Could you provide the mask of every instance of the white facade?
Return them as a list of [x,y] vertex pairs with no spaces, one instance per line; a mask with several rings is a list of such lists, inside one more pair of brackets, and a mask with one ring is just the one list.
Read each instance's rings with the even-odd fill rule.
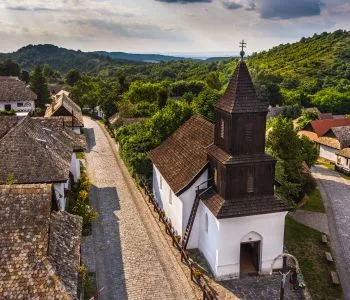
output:
[[77,182],[80,178],[80,163],[79,158],[78,160],[75,152],[73,152],[72,155],[70,170],[71,174],[72,173],[74,180],[74,182]]
[[60,212],[61,211],[65,211],[67,208],[67,199],[65,196],[65,190],[69,188],[70,183],[69,180],[67,182],[55,183],[53,185],[56,198],[58,202]]
[[336,165],[341,168],[347,171],[350,171],[350,159],[348,158],[342,157],[344,156],[337,155],[337,160]]
[[319,157],[326,159],[334,163],[338,162],[337,161],[337,157],[336,153],[340,150],[324,145],[320,144],[319,147]]
[[29,113],[35,110],[35,102],[33,101],[20,101],[22,100],[14,101],[7,101],[4,99],[0,99],[0,110],[13,110],[17,112]]
[[[263,274],[268,274],[273,260],[283,252],[284,230],[286,212],[273,213],[242,217],[221,219],[217,219],[204,204],[200,202],[197,213],[191,233],[187,248],[198,248],[202,253],[208,262],[216,279],[220,280],[230,278],[237,278],[240,274],[240,257],[241,243],[256,242],[260,241],[258,273]],[[153,165],[153,192],[157,201],[163,209],[167,217],[171,219],[172,224],[180,236],[184,235],[195,197],[195,191],[197,186],[208,179],[208,172],[206,169],[187,190],[178,196],[175,195],[156,167]],[[274,264],[274,268],[282,267],[282,260]]]

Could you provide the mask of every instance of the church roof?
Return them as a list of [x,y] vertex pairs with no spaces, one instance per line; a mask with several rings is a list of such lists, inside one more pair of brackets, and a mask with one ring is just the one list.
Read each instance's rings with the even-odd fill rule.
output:
[[233,75],[230,80],[227,89],[223,95],[216,104],[215,107],[229,113],[261,112],[268,112],[268,104],[259,101],[251,78],[247,67],[244,61],[242,59],[238,64],[235,70]]
[[164,142],[159,146],[148,153],[153,163],[167,182],[174,193],[177,194],[184,190],[197,176],[207,164],[207,156],[206,147],[210,145],[213,141],[214,131],[214,125],[211,123],[197,116],[193,116],[177,130]]
[[274,195],[266,196],[262,196],[247,198],[236,199],[233,201],[225,201],[215,190],[211,188],[204,193],[200,196],[202,201],[206,205],[216,218],[220,219],[222,218],[241,217],[245,216],[262,214],[280,212],[289,210],[288,206],[278,199]]

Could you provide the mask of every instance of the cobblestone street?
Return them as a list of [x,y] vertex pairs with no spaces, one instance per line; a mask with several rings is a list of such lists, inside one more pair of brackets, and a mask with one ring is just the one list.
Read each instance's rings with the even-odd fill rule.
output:
[[83,248],[83,263],[89,267],[89,271],[95,271],[98,290],[104,288],[99,299],[196,299],[194,292],[180,266],[180,262],[173,256],[165,239],[147,207],[143,201],[142,197],[129,176],[125,171],[125,166],[116,158],[105,134],[98,124],[89,118],[84,119],[89,145],[89,149],[86,154],[87,171],[92,184],[90,199],[92,205],[96,208],[100,215],[98,221],[94,222],[92,229],[92,237],[85,238]]
[[341,177],[337,172],[328,169],[320,165],[315,165],[312,169],[312,174],[317,180],[325,205],[328,219],[331,243],[339,277],[340,277],[344,295],[344,299],[350,300],[350,217],[350,181]]

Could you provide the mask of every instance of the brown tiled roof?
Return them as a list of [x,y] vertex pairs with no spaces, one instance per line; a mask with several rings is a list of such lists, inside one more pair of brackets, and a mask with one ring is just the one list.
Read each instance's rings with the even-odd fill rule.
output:
[[237,66],[225,92],[215,105],[216,108],[220,109],[229,113],[259,112],[268,112],[268,104],[259,101],[247,67],[244,61],[240,61]]
[[271,156],[264,153],[265,154],[257,155],[258,154],[250,155],[238,155],[232,156],[214,144],[211,144],[207,149],[207,153],[218,160],[220,163],[225,164],[237,164],[249,162],[254,162],[269,161],[274,160]]
[[245,216],[262,214],[278,212],[287,211],[289,210],[288,206],[274,196],[263,196],[247,198],[236,199],[230,200],[224,200],[215,190],[211,188],[201,195],[200,197],[203,203],[206,205],[216,218],[220,219],[222,218],[241,217]]
[[341,149],[337,154],[346,158],[350,158],[350,148],[343,148],[345,149]]
[[350,147],[350,126],[342,126],[338,127],[332,127],[331,129],[335,136],[339,142],[340,143],[340,147],[343,148]]
[[79,275],[77,271],[80,264],[80,250],[82,227],[82,217],[64,212],[55,212],[51,214],[48,256],[49,260],[54,268],[55,272],[61,280],[67,292],[71,295],[78,298]]
[[63,117],[53,117],[49,118],[41,117],[34,117],[35,120],[40,123],[43,128],[47,128],[52,130],[55,134],[59,140],[65,144],[73,145],[74,150],[81,151],[87,148],[87,143],[86,138],[83,134],[78,134],[71,129],[70,126],[67,127],[64,121]]
[[316,120],[311,122],[311,125],[315,133],[320,137],[324,135],[333,127],[346,126],[350,126],[350,118],[345,118],[343,119],[334,119],[320,120]]
[[13,127],[17,125],[19,122],[19,121],[23,119],[23,117],[13,116],[0,116],[0,139]]
[[169,137],[166,141],[156,148],[149,152],[149,156],[154,164],[167,182],[174,193],[178,193],[189,185],[193,179],[195,179],[198,174],[207,164],[207,158],[206,147],[213,142],[214,129],[214,125],[208,121],[196,116],[192,117]]
[[339,141],[335,138],[326,136],[322,136],[324,137],[319,137],[316,139],[315,140],[316,143],[328,146],[335,149],[341,149]]
[[36,121],[28,117],[26,117],[4,135],[0,140],[0,182],[4,184],[11,173],[18,183],[36,183],[63,182],[68,180],[71,160],[71,156],[73,151],[73,144],[65,143],[59,139],[59,135],[49,130],[45,129]]
[[15,185],[13,186],[0,186],[0,233],[0,291],[1,299],[71,299],[60,279],[55,273],[53,268],[47,257],[49,224],[51,203],[51,185]]
[[[62,116],[61,111],[62,107],[65,111],[64,117],[66,122],[74,123],[70,126],[78,126],[83,127],[83,117],[81,109],[69,96],[68,92],[62,90],[53,97],[53,100],[51,105],[46,108],[45,117],[49,118],[53,116]],[[71,121],[73,116],[73,122]]]
[[318,137],[316,133],[309,131],[305,130],[301,130],[296,134],[300,137],[304,136],[308,138],[311,141],[315,141]]
[[0,101],[35,101],[37,97],[37,96],[30,88],[26,86],[25,82],[19,80],[12,77],[11,77],[6,80],[7,79],[0,80]]

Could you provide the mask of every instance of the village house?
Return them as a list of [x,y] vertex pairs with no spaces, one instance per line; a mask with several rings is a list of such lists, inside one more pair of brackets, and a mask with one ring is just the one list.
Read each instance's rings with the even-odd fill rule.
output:
[[[318,147],[319,151],[319,157],[335,164],[338,162],[337,153],[341,150],[350,146],[349,132],[350,126],[350,119],[346,118],[340,119],[334,118],[336,119],[330,119],[316,120],[311,122],[309,126],[305,129],[298,132],[298,136],[305,136],[316,143]],[[339,160],[340,162],[343,160]]]
[[84,127],[83,118],[82,112],[80,107],[69,97],[69,92],[62,90],[52,97],[52,104],[48,105],[45,113],[45,118],[60,117],[64,120],[65,126],[72,128],[76,133],[81,134],[81,128]]
[[52,201],[51,185],[30,184],[16,185],[0,185],[0,220],[0,229],[1,233],[0,242],[1,253],[0,258],[0,299],[81,299],[81,277],[78,271],[80,264],[80,247],[83,218],[64,212],[52,211],[51,205]]
[[[148,153],[153,163],[153,191],[157,201],[181,237],[183,248],[198,248],[207,260],[216,279],[236,278],[248,273],[268,274],[272,267],[272,263],[283,251],[285,217],[289,208],[274,195],[275,160],[265,153],[265,134],[268,105],[259,101],[244,59],[239,62],[224,94],[215,105],[215,117],[214,124],[198,116],[192,117],[162,144]],[[282,268],[282,259],[277,259],[274,268]]]
[[0,76],[0,111],[3,110],[9,111],[13,110],[19,115],[27,115],[35,110],[35,100],[37,99],[37,95],[22,81],[17,78],[19,77],[4,76]]
[[80,177],[80,163],[76,156],[76,152],[81,151],[86,147],[86,142],[84,137],[73,132],[70,128],[64,127],[61,120],[57,119],[31,118],[29,117],[0,117],[0,163],[1,167],[0,172],[0,183],[5,183],[9,181],[23,184],[46,183],[52,183],[53,189],[53,198],[60,211],[64,211],[67,207],[67,202],[71,184],[78,181]]

